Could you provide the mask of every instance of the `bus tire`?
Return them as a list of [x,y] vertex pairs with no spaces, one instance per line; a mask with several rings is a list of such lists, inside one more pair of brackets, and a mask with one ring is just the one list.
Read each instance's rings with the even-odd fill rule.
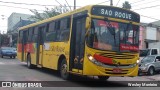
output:
[[65,59],[63,59],[60,65],[60,74],[61,76],[64,80],[68,80],[69,78],[69,74],[67,70],[67,63]]
[[32,63],[31,65],[31,56],[29,55],[27,55],[27,66],[30,70],[31,69],[34,67]]
[[105,81],[110,78],[109,77],[109,76],[98,76],[98,79],[101,81]]

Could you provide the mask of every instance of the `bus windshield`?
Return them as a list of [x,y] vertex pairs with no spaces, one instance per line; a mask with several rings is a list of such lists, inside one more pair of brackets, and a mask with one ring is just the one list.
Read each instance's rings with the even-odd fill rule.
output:
[[105,50],[120,51],[138,51],[138,47],[139,33],[138,26],[136,25],[124,23],[117,22],[113,22],[108,20],[92,19],[91,28],[89,31],[88,35],[87,44],[91,47],[97,49]]

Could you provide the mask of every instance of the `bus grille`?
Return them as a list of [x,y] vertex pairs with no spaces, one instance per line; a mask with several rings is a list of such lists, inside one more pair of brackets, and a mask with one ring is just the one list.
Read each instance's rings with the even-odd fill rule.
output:
[[128,54],[124,54],[110,53],[102,53],[104,54],[99,54],[102,56],[115,59],[131,59],[135,58],[135,55]]

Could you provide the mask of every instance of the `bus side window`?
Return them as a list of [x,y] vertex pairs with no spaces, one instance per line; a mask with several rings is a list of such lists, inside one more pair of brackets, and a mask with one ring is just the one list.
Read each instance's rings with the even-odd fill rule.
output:
[[26,44],[28,40],[28,30],[24,30],[26,31],[22,31],[24,32],[23,35],[23,43]]
[[18,42],[21,43],[22,43],[23,33],[23,31],[19,31],[19,37]]
[[70,19],[72,18],[69,17],[67,18],[65,18],[60,21],[60,30],[58,32],[59,37],[59,41],[68,41],[69,40],[70,30]]
[[38,34],[38,28],[36,27],[34,27],[33,30],[32,42],[37,42]]
[[32,42],[33,30],[33,28],[29,28],[28,35],[28,42]]
[[49,41],[48,42],[52,41],[56,41],[56,33],[55,26],[55,22],[50,22],[52,23],[47,24],[46,33],[45,41]]

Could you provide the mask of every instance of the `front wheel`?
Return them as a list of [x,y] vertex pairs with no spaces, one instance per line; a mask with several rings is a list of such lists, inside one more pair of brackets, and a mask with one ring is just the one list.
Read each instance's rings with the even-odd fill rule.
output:
[[101,81],[105,81],[110,77],[108,76],[98,76],[98,79]]
[[150,67],[148,70],[148,74],[150,75],[154,75],[155,72],[153,67]]
[[15,59],[15,56],[12,57]]
[[60,73],[61,77],[65,80],[69,79],[69,74],[67,68],[67,63],[65,59],[61,62],[60,71]]

